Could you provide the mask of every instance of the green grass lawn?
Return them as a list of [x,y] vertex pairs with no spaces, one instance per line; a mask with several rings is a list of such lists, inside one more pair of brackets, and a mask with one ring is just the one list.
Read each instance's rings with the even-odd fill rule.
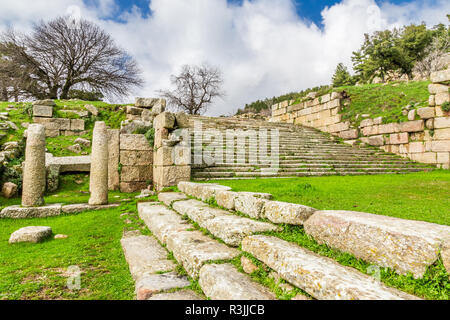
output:
[[450,170],[440,170],[427,173],[416,173],[404,175],[347,176],[313,177],[277,179],[210,181],[232,187],[236,191],[268,192],[272,194],[276,200],[301,204],[324,210],[344,210],[359,211],[414,220],[418,220],[441,224],[450,225]]
[[[0,219],[0,299],[134,299],[134,283],[128,269],[120,243],[124,228],[139,229],[146,233],[136,213],[135,194],[122,194],[118,192],[109,192],[109,202],[121,202],[120,207],[107,210],[86,212],[49,218],[29,219]],[[61,189],[54,193],[46,195],[46,203],[86,203],[89,197],[88,188],[88,176],[84,175],[62,176]],[[64,234],[70,236],[66,239],[56,240],[52,238],[40,244],[19,244],[9,245],[8,240],[11,233],[20,228],[31,225],[52,227],[54,234]],[[78,266],[81,271],[81,289],[72,291],[67,288],[67,271],[70,266]],[[21,203],[19,198],[6,200],[0,197],[0,207]],[[124,212],[128,214],[121,217]]]

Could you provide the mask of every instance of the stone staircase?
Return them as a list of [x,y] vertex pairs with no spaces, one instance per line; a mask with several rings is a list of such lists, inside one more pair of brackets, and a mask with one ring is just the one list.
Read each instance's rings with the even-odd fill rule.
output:
[[[245,255],[250,255],[261,262],[265,271],[276,274],[284,283],[288,290],[295,290],[295,300],[409,300],[417,297],[387,286],[375,278],[350,267],[344,266],[332,259],[313,252],[296,244],[277,237],[277,233],[283,231],[282,224],[306,225],[310,220],[309,229],[314,230],[314,220],[318,221],[328,215],[332,216],[335,212],[321,211],[305,206],[268,200],[272,196],[265,194],[242,192],[233,192],[226,186],[181,182],[178,186],[182,192],[167,192],[158,194],[158,202],[138,202],[138,215],[152,233],[150,237],[132,233],[123,235],[122,244],[131,273],[136,282],[137,300],[197,300],[207,298],[214,300],[275,300],[278,296],[271,289],[254,280],[244,266]],[[376,237],[362,239],[361,247],[366,249],[374,246],[378,248],[380,260],[371,261],[381,266],[388,256],[392,261],[393,267],[400,266],[397,271],[401,273],[405,270],[422,275],[427,265],[438,259],[439,249],[445,247],[445,236],[449,234],[449,227],[420,222],[360,213],[356,218],[348,211],[349,220],[355,219],[353,230],[359,234],[358,228],[369,230],[371,234],[378,234],[382,242]],[[335,232],[332,225],[328,225],[329,232],[310,233],[320,242],[320,237]],[[348,248],[341,246],[342,251],[353,253],[358,258],[357,246],[353,245]],[[394,236],[398,245],[381,245],[383,240]],[[336,240],[351,243],[344,239],[338,239],[343,221],[337,224]],[[215,199],[218,206],[210,206],[211,199]],[[336,212],[338,217],[346,218],[341,212]],[[404,253],[404,242],[409,244]],[[368,262],[372,257],[365,257]]]
[[[387,174],[398,173],[406,173],[432,170],[433,166],[413,162],[409,159],[385,152],[377,148],[366,146],[352,146],[341,142],[337,139],[315,129],[286,123],[275,123],[242,119],[226,118],[192,117],[190,121],[190,127],[194,128],[194,121],[202,122],[202,130],[212,129],[217,130],[225,137],[227,129],[242,130],[279,129],[279,152],[271,155],[279,158],[279,170],[275,173],[266,170],[270,169],[269,157],[258,157],[258,165],[248,163],[249,157],[257,152],[257,147],[249,146],[247,140],[245,148],[245,163],[227,162],[227,160],[209,165],[205,163],[192,165],[192,176],[193,180],[224,179],[236,179],[273,176],[281,177],[310,176],[343,175]],[[190,130],[191,142],[195,141],[199,136],[195,128]],[[226,151],[226,143],[215,143],[215,147],[221,147]],[[270,156],[270,140],[270,130],[268,136],[268,155]],[[235,160],[239,151],[235,150]],[[197,148],[193,147],[192,152],[194,153]]]

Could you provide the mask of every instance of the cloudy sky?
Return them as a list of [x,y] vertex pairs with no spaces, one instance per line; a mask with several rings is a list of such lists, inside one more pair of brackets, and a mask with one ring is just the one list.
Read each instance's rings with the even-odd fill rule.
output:
[[169,86],[170,75],[179,72],[181,65],[207,63],[220,67],[224,74],[226,98],[216,101],[209,111],[209,115],[230,115],[248,102],[328,83],[336,66],[340,61],[351,67],[351,52],[360,48],[364,33],[424,21],[430,26],[448,22],[446,14],[450,13],[450,2],[446,0],[388,0],[384,1],[360,0],[150,0],[0,0],[0,31],[10,27],[25,31],[30,29],[33,23],[41,19],[47,20],[59,15],[79,12],[85,18],[95,21],[114,37],[118,44],[129,51],[136,59],[144,72],[146,85],[132,96],[155,96],[155,91]]

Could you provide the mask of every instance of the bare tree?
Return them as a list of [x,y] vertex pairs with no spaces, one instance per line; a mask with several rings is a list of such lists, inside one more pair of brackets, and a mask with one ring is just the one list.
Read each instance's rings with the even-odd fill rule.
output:
[[214,98],[225,96],[221,89],[223,82],[221,71],[217,68],[205,65],[200,66],[184,65],[180,74],[171,76],[171,82],[175,89],[171,90],[160,90],[159,92],[161,96],[167,99],[169,104],[192,115],[198,115],[204,113],[212,102]]
[[447,38],[440,42],[439,39],[435,39],[430,47],[426,49],[426,53],[423,59],[422,59],[415,64],[413,71],[416,74],[420,75],[421,78],[429,78],[432,72],[442,70],[445,66],[444,59],[442,58],[446,55],[449,55],[450,45],[450,39]]
[[0,53],[7,57],[11,72],[14,68],[13,76],[16,86],[23,95],[28,95],[38,98],[56,98],[67,99],[70,88],[92,91],[99,91],[106,95],[115,95],[119,96],[128,94],[131,88],[141,86],[143,82],[140,71],[135,61],[125,51],[118,47],[110,36],[92,22],[81,19],[76,25],[72,25],[67,17],[60,17],[48,22],[41,22],[34,26],[33,32],[29,35],[18,34],[11,30],[3,34],[0,44]]

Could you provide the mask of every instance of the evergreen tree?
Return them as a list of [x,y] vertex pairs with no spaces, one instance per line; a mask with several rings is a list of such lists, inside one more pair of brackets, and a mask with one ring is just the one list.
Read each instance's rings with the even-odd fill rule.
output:
[[346,65],[345,67],[343,63],[339,63],[337,66],[336,70],[332,78],[332,81],[333,87],[337,87],[344,86],[353,85],[354,83],[353,77],[352,77],[348,71]]

